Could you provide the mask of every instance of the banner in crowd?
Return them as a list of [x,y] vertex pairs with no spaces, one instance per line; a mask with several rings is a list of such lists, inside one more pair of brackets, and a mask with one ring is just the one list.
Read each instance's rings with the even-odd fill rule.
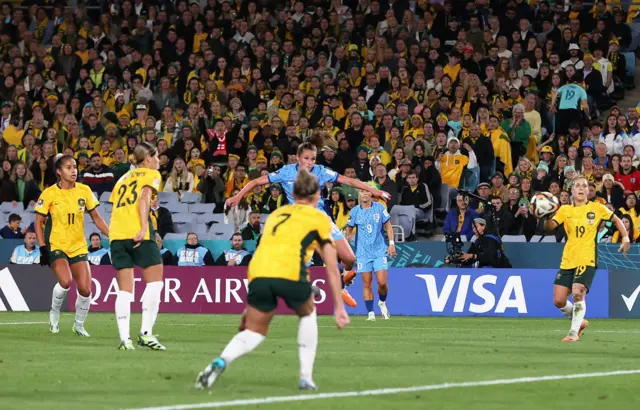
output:
[[[553,303],[553,284],[558,269],[454,269],[406,268],[404,269],[390,269],[388,276],[389,293],[386,303],[391,315],[430,316],[489,316],[553,318],[562,316]],[[589,317],[608,318],[609,301],[608,271],[599,269],[589,293]],[[359,301],[358,308],[348,310],[350,313],[367,314],[362,300],[362,281],[357,278],[348,291]],[[378,315],[376,283],[374,278],[375,311]]]
[[615,318],[640,318],[640,302],[638,299],[640,295],[640,272],[636,270],[619,270],[610,272],[609,291],[609,307],[610,317]]
[[[240,314],[244,311],[248,284],[246,267],[164,267],[164,285],[161,301],[161,311],[166,313]],[[104,312],[113,312],[118,291],[115,270],[109,266],[93,266],[92,271],[92,298],[91,311]],[[312,284],[321,288],[321,295],[316,300],[316,306],[319,314],[333,314],[333,305],[328,294],[329,288],[324,268],[311,268]],[[140,312],[145,286],[140,273],[136,268],[135,275],[134,302],[131,306],[132,312]],[[75,310],[76,291],[68,292],[67,304],[70,310]],[[277,313],[294,313],[280,301]]]

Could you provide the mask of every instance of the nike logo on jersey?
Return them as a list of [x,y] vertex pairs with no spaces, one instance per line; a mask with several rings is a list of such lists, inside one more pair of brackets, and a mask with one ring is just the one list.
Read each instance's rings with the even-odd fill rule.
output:
[[622,295],[621,296],[629,312],[633,309],[633,308],[637,299],[640,294],[640,284],[633,292],[629,297]]

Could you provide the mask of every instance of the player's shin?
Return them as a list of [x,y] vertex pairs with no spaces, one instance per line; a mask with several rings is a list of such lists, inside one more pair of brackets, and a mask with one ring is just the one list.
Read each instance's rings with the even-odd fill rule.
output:
[[118,329],[121,341],[124,342],[128,341],[130,338],[130,306],[133,299],[132,293],[125,291],[120,290],[118,293],[115,304],[115,311]]
[[152,335],[153,331],[153,326],[157,318],[159,310],[159,306],[161,299],[161,294],[164,283],[163,281],[155,281],[147,283],[142,304],[142,319],[141,334],[145,336]]
[[59,313],[64,302],[64,300],[68,292],[68,288],[64,288],[57,282],[53,289],[52,294],[52,301],[51,310]]
[[573,315],[571,321],[571,328],[568,336],[578,336],[578,334],[582,325],[584,318],[586,314],[586,301],[583,299],[574,303],[573,310]]
[[87,316],[90,309],[91,298],[91,294],[88,296],[83,296],[78,293],[75,306],[76,311],[75,318],[75,326],[82,328],[85,320]]
[[559,309],[565,317],[571,320],[573,317],[573,312],[574,306],[571,302],[567,300],[565,306],[563,307],[559,307]]
[[311,314],[300,318],[298,333],[299,354],[300,366],[300,380],[309,383],[313,386],[312,375],[318,341],[318,332],[316,311],[314,310]]
[[230,364],[233,361],[257,348],[265,338],[265,336],[256,332],[249,330],[244,330],[235,335],[225,348],[220,357],[223,359],[226,365]]

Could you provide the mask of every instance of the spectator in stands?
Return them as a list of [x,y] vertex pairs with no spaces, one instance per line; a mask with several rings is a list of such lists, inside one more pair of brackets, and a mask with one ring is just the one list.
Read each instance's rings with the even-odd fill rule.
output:
[[621,160],[619,172],[615,174],[615,180],[622,183],[625,190],[635,192],[640,190],[640,171],[632,166],[632,160],[631,156],[627,155],[623,155]]
[[36,237],[34,232],[28,232],[24,237],[24,244],[16,247],[13,252],[10,258],[10,264],[40,264],[40,251],[38,247],[36,247]]
[[176,157],[173,162],[173,167],[168,177],[163,189],[163,192],[175,192],[179,193],[184,192],[192,192],[194,188],[194,175],[187,169],[185,161],[182,157]]
[[164,248],[163,243],[162,237],[157,233],[156,234],[155,239],[161,254],[164,267],[165,266],[169,266],[173,265],[174,259],[174,258],[170,250],[166,248]]
[[4,239],[20,239],[24,238],[27,231],[27,227],[21,228],[20,229],[20,225],[23,218],[19,215],[14,213],[9,215],[8,221],[8,225],[0,229],[0,236]]
[[209,166],[206,171],[205,177],[200,179],[197,186],[197,190],[202,194],[202,203],[212,203],[216,204],[216,208],[221,209],[223,205],[225,192],[225,185],[220,175],[221,171],[220,166],[215,165],[213,166]]
[[500,172],[496,172],[491,178],[491,196],[497,196],[501,198],[506,203],[509,199],[509,193],[507,188],[504,184],[504,176]]
[[110,254],[109,250],[101,246],[101,238],[100,234],[95,232],[90,235],[89,239],[90,245],[87,252],[89,252],[87,256],[90,264],[93,265],[111,265]]
[[389,178],[387,173],[386,166],[381,163],[376,166],[374,172],[374,181],[379,185],[381,190],[389,193],[391,197],[389,201],[387,201],[387,209],[390,210],[397,204],[398,198],[398,190],[395,182]]
[[199,239],[196,233],[187,233],[187,240],[185,246],[178,249],[174,258],[174,264],[178,266],[211,266],[215,264],[210,250],[199,244]]
[[501,125],[503,129],[507,134],[511,141],[512,164],[517,164],[520,157],[522,157],[526,154],[531,133],[531,126],[524,116],[525,107],[521,104],[516,104],[512,109],[512,119],[504,120]]
[[[242,198],[239,203],[230,207],[226,207],[224,213],[224,222],[227,224],[233,224],[235,231],[239,231],[241,226],[242,226],[249,221],[249,216],[251,209],[246,199],[247,198]],[[234,190],[231,194],[232,197],[237,194],[241,190]]]
[[242,235],[239,233],[235,233],[231,238],[231,248],[223,252],[216,261],[216,266],[248,266],[252,256],[244,247],[244,243]]
[[537,222],[537,219],[532,215],[527,201],[522,198],[521,192],[518,187],[509,187],[509,201],[506,205],[506,207],[513,217],[513,221],[507,234],[512,235],[519,235],[522,233],[525,237],[527,241],[533,236]]
[[624,204],[624,188],[621,182],[616,182],[614,176],[609,173],[607,173],[602,176],[602,187],[598,193],[598,196],[604,199],[606,203],[611,203],[614,207],[614,209],[620,209]]
[[473,236],[472,222],[474,218],[478,218],[480,216],[473,210],[468,208],[468,198],[459,194],[456,198],[456,208],[450,210],[445,219],[443,230],[443,233],[450,233],[457,232],[465,236],[469,239]]
[[25,209],[30,205],[34,205],[41,192],[31,173],[23,162],[17,162],[12,168],[10,179],[13,185],[13,190],[14,194],[11,201],[18,202],[22,202]]
[[171,212],[166,208],[161,206],[158,198],[156,197],[155,201],[151,204],[150,215],[152,219],[153,226],[157,233],[163,238],[168,233],[175,233]]
[[278,208],[288,203],[286,196],[282,193],[282,189],[280,184],[271,184],[268,189],[268,192],[265,193],[261,207],[261,212],[269,214],[276,210]]
[[472,147],[466,143],[463,144],[464,151],[460,151],[460,141],[455,137],[451,137],[447,143],[448,151],[443,154],[440,158],[440,172],[442,176],[442,183],[449,185],[449,198],[455,197],[459,186],[464,169],[472,169],[478,167],[477,159]]
[[474,210],[478,213],[478,215],[483,216],[486,209],[486,203],[491,201],[490,198],[490,184],[486,182],[481,182],[477,187],[477,195],[483,199],[482,201],[475,199],[472,200],[469,207]]
[[394,222],[391,224],[403,226],[406,241],[411,241],[415,240],[415,225],[417,220],[423,220],[430,219],[432,214],[432,197],[426,184],[419,182],[418,176],[415,170],[412,170],[408,173],[406,181],[408,185],[401,190],[399,204],[393,207],[390,212]]
[[[498,234],[502,236],[512,231],[513,217],[511,213],[505,208],[501,198],[494,196],[491,199],[492,210],[483,216],[487,222],[487,232],[490,233]],[[494,215],[496,224],[494,226]]]
[[131,163],[129,163],[125,153],[124,149],[120,148],[116,148],[114,152],[115,165],[112,168],[113,175],[116,182],[119,178],[131,169]]
[[84,170],[82,174],[82,182],[90,187],[92,191],[97,193],[98,197],[104,192],[111,191],[115,183],[114,176],[110,168],[102,164],[102,157],[97,153],[93,153],[90,158],[90,167]]
[[233,191],[238,191],[242,189],[249,182],[249,178],[246,174],[246,169],[244,165],[238,164],[235,169],[232,177],[227,182],[225,190],[225,196],[228,198],[232,196]]
[[260,237],[261,233],[261,223],[260,214],[256,212],[251,212],[249,216],[249,221],[246,227],[241,230],[241,236],[243,240],[253,240],[258,241]]

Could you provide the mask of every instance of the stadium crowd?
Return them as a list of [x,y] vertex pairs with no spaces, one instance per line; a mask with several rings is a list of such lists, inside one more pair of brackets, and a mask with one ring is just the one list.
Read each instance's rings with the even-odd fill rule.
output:
[[[4,2],[0,8],[0,90],[1,94],[0,197],[6,218],[13,208],[31,209],[42,190],[56,182],[53,161],[57,153],[72,154],[77,160],[80,177],[101,198],[131,166],[128,157],[138,142],[146,141],[158,147],[164,191],[181,197],[195,193],[237,231],[244,229],[235,246],[242,250],[241,241],[259,236],[259,220],[251,215],[268,214],[287,202],[279,184],[257,188],[236,206],[226,208],[223,202],[253,179],[296,162],[296,148],[316,132],[324,136],[317,162],[347,176],[375,182],[392,196],[387,204],[394,224],[402,227],[408,241],[416,238],[416,225],[432,232],[437,227],[471,236],[471,219],[483,214],[483,207],[458,195],[458,189],[473,191],[494,203],[502,234],[533,236],[538,226],[527,205],[535,191],[549,191],[568,204],[573,176],[583,174],[591,181],[591,197],[627,214],[636,239],[640,230],[640,205],[635,193],[639,191],[640,107],[617,107],[634,81],[626,66],[634,66],[640,36],[631,28],[640,23],[640,5],[599,0],[593,5],[507,0],[414,1],[402,0],[312,0],[283,2],[266,0],[147,0],[56,2],[36,1]],[[323,192],[328,212],[339,227],[344,227],[359,194],[351,187],[332,186]],[[170,219],[175,210],[168,206],[160,220]],[[197,248],[198,236],[186,242]],[[15,237],[25,236],[17,225]],[[208,254],[206,264],[218,263]]]

